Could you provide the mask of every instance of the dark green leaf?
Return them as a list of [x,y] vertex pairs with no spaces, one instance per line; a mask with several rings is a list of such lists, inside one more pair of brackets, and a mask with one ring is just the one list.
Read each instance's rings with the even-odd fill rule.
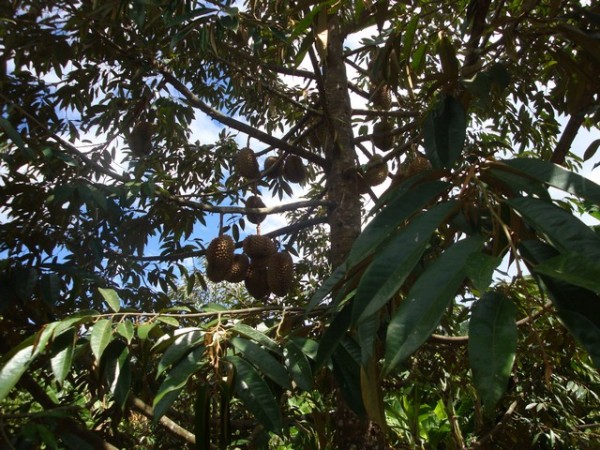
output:
[[269,337],[263,333],[245,324],[238,322],[231,328],[240,334],[255,341],[264,347],[273,352],[281,355],[282,351],[279,345],[273,340]]
[[570,284],[576,285],[594,292],[600,295],[600,265],[597,259],[591,259],[584,255],[572,252],[550,258],[535,266],[534,271],[537,273],[543,274]]
[[204,356],[205,348],[202,346],[196,348],[188,354],[168,372],[164,380],[158,390],[153,402],[154,414],[154,422],[158,421],[166,412],[177,397],[189,378],[203,366],[206,362]]
[[583,160],[586,161],[592,158],[595,154],[600,146],[600,139],[595,139],[597,140],[592,141],[587,148],[584,153]]
[[466,273],[468,278],[472,281],[475,288],[482,293],[484,293],[492,282],[494,270],[499,266],[502,261],[502,257],[496,257],[483,253],[478,252],[472,254],[469,258],[466,265]]
[[267,351],[253,342],[243,338],[237,337],[232,337],[229,342],[244,356],[244,358],[253,364],[266,376],[270,378],[285,389],[291,389],[291,383],[287,373],[282,364],[278,361]]
[[483,243],[483,239],[479,237],[470,237],[451,246],[420,276],[392,318],[387,331],[384,373],[388,373],[420,347],[434,331],[451,301],[455,296],[466,275],[466,266],[469,256],[479,250]]
[[462,105],[459,101],[450,96],[445,96],[436,106],[434,110],[429,113],[425,119],[423,132],[424,136],[424,145],[426,153],[434,168],[450,167],[457,161],[461,154],[464,144],[466,136],[466,114]]
[[350,408],[356,413],[362,416],[366,414],[362,399],[362,392],[360,382],[360,348],[349,338],[342,340],[342,345],[338,346],[332,355],[333,371],[337,382],[344,398]]
[[118,339],[111,342],[104,353],[103,361],[104,367],[104,371],[108,384],[110,390],[117,404],[123,409],[129,394],[131,383],[131,378],[130,355],[129,349],[123,341]]
[[483,296],[473,307],[469,324],[469,359],[473,376],[473,381],[484,406],[484,410],[488,415],[493,413],[495,406],[506,390],[514,361],[517,343],[516,308],[510,300],[498,293],[490,292]]
[[534,198],[518,198],[507,201],[509,205],[518,211],[525,221],[548,239],[550,243],[562,252],[576,252],[588,256],[593,259],[600,259],[600,239],[593,230],[567,211],[553,204]]
[[431,236],[441,223],[455,208],[456,202],[447,202],[435,206],[411,221],[407,227],[390,239],[382,250],[378,253],[361,278],[356,294],[353,312],[353,321],[363,320],[378,312],[399,289],[420,259],[430,241]]
[[198,387],[196,395],[196,399],[194,409],[194,430],[196,438],[196,450],[210,450],[211,435],[210,422],[211,417],[210,410],[210,390],[209,386],[204,384]]
[[235,368],[235,392],[242,401],[246,407],[258,420],[266,429],[280,435],[283,428],[283,422],[277,400],[261,376],[252,365],[241,358],[236,356],[227,356],[227,360],[233,364]]
[[306,308],[307,313],[313,310],[331,291],[341,280],[343,280],[346,274],[346,265],[345,263],[338,266],[328,278],[326,279],[312,296]]
[[317,355],[315,363],[317,369],[328,362],[329,359],[342,338],[347,331],[351,323],[352,305],[348,304],[342,310],[335,315],[331,323],[320,339]]
[[303,352],[293,341],[289,341],[284,348],[284,356],[286,365],[288,368],[296,385],[301,389],[307,391],[312,390],[313,381],[312,370],[309,362],[306,356]]

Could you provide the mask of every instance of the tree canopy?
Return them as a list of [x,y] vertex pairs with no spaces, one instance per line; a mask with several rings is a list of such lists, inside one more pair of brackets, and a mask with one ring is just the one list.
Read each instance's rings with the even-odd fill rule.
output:
[[600,187],[580,172],[597,166],[600,138],[579,149],[572,146],[580,130],[597,130],[600,123],[600,6],[571,0],[342,1],[52,0],[20,0],[0,5],[0,137],[0,441],[13,448],[160,448],[172,444],[200,448],[367,448],[593,448],[599,438],[600,350]]

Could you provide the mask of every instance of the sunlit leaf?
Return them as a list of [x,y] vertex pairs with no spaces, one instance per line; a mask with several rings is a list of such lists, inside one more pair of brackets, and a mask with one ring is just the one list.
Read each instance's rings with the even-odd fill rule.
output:
[[70,370],[72,362],[76,336],[75,329],[70,329],[55,337],[51,347],[50,361],[53,373],[59,384],[62,384]]
[[120,299],[117,293],[114,289],[102,288],[98,288],[98,290],[111,309],[115,312],[119,312],[120,308]]
[[237,337],[233,337],[229,341],[246,359],[262,371],[263,375],[271,379],[285,389],[291,389],[291,383],[288,375],[282,364],[278,361],[267,351],[253,342],[243,338]]
[[112,319],[101,319],[95,323],[92,329],[90,339],[90,346],[94,355],[98,361],[101,357],[105,349],[109,343],[112,337]]

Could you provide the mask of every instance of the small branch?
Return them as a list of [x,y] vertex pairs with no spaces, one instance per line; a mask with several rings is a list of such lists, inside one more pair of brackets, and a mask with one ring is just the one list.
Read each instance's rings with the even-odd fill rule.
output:
[[556,164],[564,165],[565,159],[580,128],[584,121],[585,115],[582,113],[578,113],[571,116],[552,154],[550,161]]
[[407,111],[397,110],[395,111],[379,110],[355,109],[351,110],[353,115],[361,115],[369,117],[379,117],[383,116],[388,117],[405,117],[407,118],[416,117],[420,114],[416,111]]
[[[164,415],[159,419],[159,423],[166,428],[173,434],[192,444],[196,444],[196,438],[194,434],[182,427],[166,416]],[[134,407],[148,418],[152,419],[154,415],[153,408],[145,403],[144,401],[137,397],[133,396],[131,398],[131,402]]]
[[506,422],[515,411],[517,406],[517,399],[511,403],[509,407],[502,417],[496,424],[492,430],[479,440],[472,445],[471,450],[475,450],[481,448],[484,444],[492,439],[494,435],[498,433],[503,426],[504,426]]

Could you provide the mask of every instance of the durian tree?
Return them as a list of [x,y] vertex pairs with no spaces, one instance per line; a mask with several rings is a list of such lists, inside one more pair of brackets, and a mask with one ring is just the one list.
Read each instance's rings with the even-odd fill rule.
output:
[[[20,0],[0,5],[1,71],[0,246],[0,439],[7,448],[148,448],[154,445],[185,445],[197,448],[507,448],[540,445],[590,449],[597,440],[600,345],[600,238],[597,226],[600,187],[579,172],[595,161],[599,139],[577,149],[572,145],[580,130],[597,130],[600,119],[600,8],[594,3],[570,0],[514,2],[486,0],[436,2],[414,1],[128,1]],[[286,224],[265,232],[265,225],[277,213]],[[199,124],[219,129],[213,138]]]

